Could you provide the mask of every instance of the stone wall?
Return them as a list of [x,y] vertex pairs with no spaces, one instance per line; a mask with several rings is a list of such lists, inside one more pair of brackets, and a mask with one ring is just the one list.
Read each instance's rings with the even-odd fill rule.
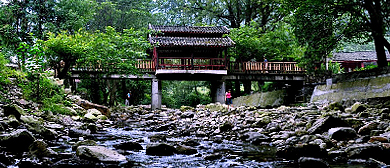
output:
[[[352,73],[344,74],[336,77],[332,80],[328,80],[327,85],[320,85],[316,86],[311,97],[310,102],[338,102],[354,100],[358,101],[362,100],[366,100],[371,98],[382,97],[386,97],[390,96],[390,74],[387,68],[384,70],[372,70],[364,72]],[[379,73],[384,72],[386,73]]]
[[237,107],[238,106],[258,106],[263,107],[270,106],[275,107],[273,106],[278,106],[282,105],[284,101],[285,91],[283,90],[278,90],[276,91],[260,93],[255,93],[247,96],[243,96],[239,97],[233,99],[233,105]]

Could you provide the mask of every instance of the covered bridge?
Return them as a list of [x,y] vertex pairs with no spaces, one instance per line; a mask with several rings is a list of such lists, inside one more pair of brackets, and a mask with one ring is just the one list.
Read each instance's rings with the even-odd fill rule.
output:
[[149,25],[149,29],[153,30],[153,33],[149,35],[149,41],[154,47],[151,53],[153,62],[156,69],[156,74],[159,74],[158,70],[170,69],[183,70],[226,70],[228,57],[227,53],[227,49],[234,46],[236,44],[228,37],[224,37],[224,35],[229,34],[230,30],[224,26],[208,27],[186,26],[161,26]]

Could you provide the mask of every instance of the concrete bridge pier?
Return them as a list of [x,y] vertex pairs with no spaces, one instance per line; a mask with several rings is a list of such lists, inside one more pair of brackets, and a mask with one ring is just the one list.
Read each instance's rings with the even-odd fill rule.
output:
[[224,104],[225,102],[226,85],[224,80],[213,80],[215,81],[211,81],[211,91],[212,101],[216,103],[217,102],[221,102],[219,103]]
[[152,110],[159,109],[161,109],[161,101],[162,97],[161,80],[157,79],[158,78],[153,78],[151,82],[152,91],[151,100],[151,106]]

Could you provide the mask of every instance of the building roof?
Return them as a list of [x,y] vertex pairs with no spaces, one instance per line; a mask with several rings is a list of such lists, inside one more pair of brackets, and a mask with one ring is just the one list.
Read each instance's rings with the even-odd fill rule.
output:
[[228,37],[149,37],[149,40],[152,45],[155,45],[167,47],[183,46],[198,47],[231,47],[235,45],[235,43]]
[[202,26],[169,26],[153,25],[149,25],[149,29],[157,31],[164,33],[168,33],[187,34],[228,34],[231,32],[230,31],[227,27],[223,26],[204,27]]
[[[329,58],[333,61],[375,61],[377,60],[377,56],[375,51],[362,51],[360,52],[347,52],[337,53],[333,53],[333,57]],[[388,51],[386,51],[386,54],[387,60],[390,60],[390,55]]]

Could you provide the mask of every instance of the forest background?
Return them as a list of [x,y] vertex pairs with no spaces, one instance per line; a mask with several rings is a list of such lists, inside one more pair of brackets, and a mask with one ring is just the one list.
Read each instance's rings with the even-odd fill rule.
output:
[[[325,62],[334,52],[378,51],[378,66],[387,66],[387,61],[383,56],[385,49],[389,49],[390,7],[388,0],[360,1],[341,0],[337,1],[325,0],[172,0],[21,0],[3,0],[0,7],[0,83],[3,87],[9,85],[14,78],[22,88],[26,99],[41,102],[49,106],[61,100],[64,94],[47,80],[47,69],[57,69],[57,78],[68,79],[70,68],[75,65],[88,65],[98,62],[104,65],[114,64],[130,75],[138,73],[134,66],[136,59],[149,59],[146,51],[152,47],[147,41],[148,25],[217,26],[227,26],[231,31],[229,36],[237,45],[229,51],[231,61],[245,61],[254,60],[261,61],[264,56],[270,61],[296,61],[307,70],[308,75],[320,76],[343,72],[337,65],[332,69],[314,69],[316,64]],[[115,105],[122,104],[127,91],[132,90],[131,104],[150,104],[150,81],[116,80],[82,79],[76,91],[86,99],[98,104]],[[162,81],[163,103],[170,107],[179,107],[183,105],[194,106],[211,102],[208,81]],[[227,82],[227,88],[232,88],[234,97],[247,94],[253,91],[267,91],[282,87],[275,83],[251,82],[253,83]],[[13,70],[5,66],[10,61],[19,65],[20,71]],[[0,96],[0,101],[5,101]]]

